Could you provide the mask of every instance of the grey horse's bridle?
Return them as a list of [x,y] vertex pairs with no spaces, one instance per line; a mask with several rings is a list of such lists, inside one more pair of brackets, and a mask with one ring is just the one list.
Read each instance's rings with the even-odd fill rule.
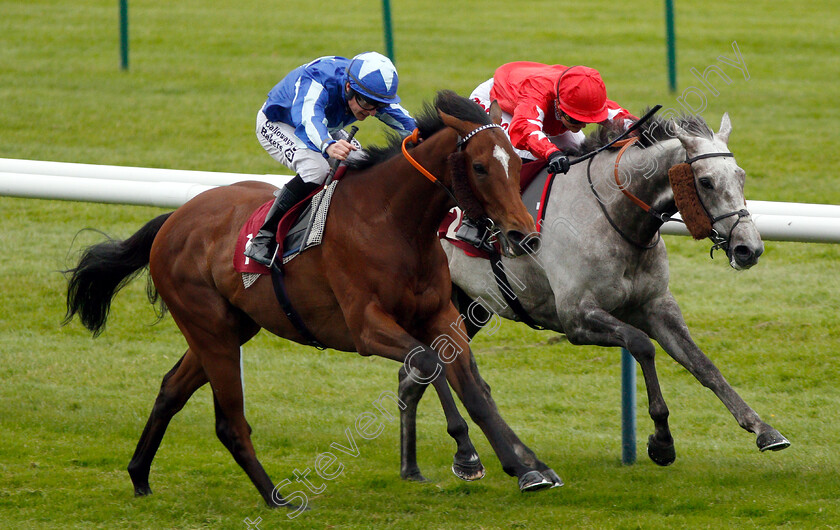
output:
[[[709,237],[714,243],[710,250],[710,257],[714,259],[714,251],[718,249],[722,249],[728,254],[730,241],[734,230],[744,217],[750,216],[749,212],[746,208],[737,210],[717,216],[712,216],[698,192],[697,196],[699,201],[711,223],[711,232]],[[714,227],[716,223],[722,220],[737,215],[738,218],[730,229],[726,237],[722,236]],[[707,158],[718,157],[734,157],[734,154],[730,152],[715,152],[702,154],[690,158],[686,158],[685,163],[690,165],[695,161]]]
[[[711,225],[711,230],[708,236],[714,243],[710,250],[710,255],[713,259],[715,250],[722,249],[728,253],[730,240],[735,227],[740,223],[741,219],[750,215],[746,209],[737,210],[716,216],[712,215],[696,191],[696,184],[693,189]],[[624,151],[638,139],[634,138],[626,142],[620,150],[616,158],[614,171],[616,183],[622,193],[643,210],[662,223],[673,221],[686,223],[682,220],[674,219],[667,213],[658,211],[634,195],[620,182],[619,171],[619,163]],[[659,237],[647,245],[640,244],[632,239],[619,228],[609,215],[592,182],[590,172],[592,160],[591,158],[587,167],[587,177],[591,190],[598,200],[599,206],[613,229],[624,239],[641,250],[648,250],[658,245]],[[718,222],[735,215],[739,216],[726,236],[721,235],[713,226]],[[735,157],[732,152],[713,152],[686,158],[685,163],[689,166],[698,160],[715,157]]]

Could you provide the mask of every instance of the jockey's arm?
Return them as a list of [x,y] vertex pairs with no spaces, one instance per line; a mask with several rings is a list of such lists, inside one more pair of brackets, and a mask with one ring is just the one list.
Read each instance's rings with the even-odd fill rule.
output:
[[538,158],[547,159],[552,152],[557,151],[557,147],[549,140],[543,129],[543,125],[545,117],[545,111],[537,100],[530,99],[523,99],[514,110],[508,131],[511,142],[515,148],[528,151]]
[[404,107],[398,104],[393,104],[380,108],[375,115],[376,118],[393,129],[402,137],[408,136],[416,127],[415,121]]
[[327,151],[334,143],[325,123],[326,119],[325,109],[328,104],[329,94],[320,83],[310,77],[301,77],[299,89],[291,108],[291,117],[295,124],[296,135],[305,142],[310,149],[320,152],[327,156]]
[[607,119],[600,123],[600,125],[608,125],[612,123],[620,126],[622,130],[625,130],[638,120],[638,118],[615,102],[607,99],[608,110],[609,114]]

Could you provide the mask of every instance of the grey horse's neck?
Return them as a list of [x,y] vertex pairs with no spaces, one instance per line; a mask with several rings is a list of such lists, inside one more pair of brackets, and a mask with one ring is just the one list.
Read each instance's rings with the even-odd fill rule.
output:
[[[671,215],[677,212],[672,189],[669,182],[668,171],[674,165],[685,161],[686,152],[679,139],[669,139],[655,144],[644,149],[634,146],[627,149],[620,160],[619,167],[619,179],[625,189],[651,207],[655,212]],[[662,222],[636,204],[617,188],[614,175],[617,152],[613,152],[606,156],[601,155],[600,160],[591,169],[593,182],[598,181],[609,183],[612,189],[608,194],[609,198],[602,201],[609,216],[616,227],[639,246],[645,246],[655,241]],[[596,189],[602,187],[595,183]]]

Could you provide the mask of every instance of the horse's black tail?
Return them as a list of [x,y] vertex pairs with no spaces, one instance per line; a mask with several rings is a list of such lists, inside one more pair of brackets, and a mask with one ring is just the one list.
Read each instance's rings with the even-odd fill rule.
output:
[[[63,324],[67,324],[77,313],[84,325],[96,337],[104,330],[113,296],[148,266],[152,243],[164,223],[173,212],[158,216],[149,222],[133,235],[124,241],[110,239],[85,249],[76,267],[63,272],[68,280],[68,286],[66,303],[67,309]],[[148,291],[151,303],[157,302],[157,293],[151,284]]]

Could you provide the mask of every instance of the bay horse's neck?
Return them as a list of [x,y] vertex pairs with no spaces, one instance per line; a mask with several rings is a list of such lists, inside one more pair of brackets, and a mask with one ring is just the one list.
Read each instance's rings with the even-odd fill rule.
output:
[[[436,238],[437,229],[448,211],[453,205],[450,197],[439,185],[432,182],[412,166],[404,156],[401,154],[383,164],[385,171],[379,172],[381,183],[377,184],[385,193],[389,209],[394,212],[394,220],[398,219],[404,234],[409,235],[428,236]],[[448,156],[455,151],[458,137],[454,130],[445,128],[424,141],[414,148],[409,148],[409,154],[424,168],[440,181],[446,188],[451,188],[451,174],[447,161]]]
[[[667,171],[673,166],[685,160],[685,151],[679,139],[669,139],[643,149],[631,147],[621,158],[619,168],[620,181],[625,184],[628,191],[660,213],[675,214],[677,210]],[[634,203],[628,198],[619,192],[616,199],[606,209],[617,226],[634,241],[644,245],[653,241],[662,223]],[[608,179],[614,183],[614,168],[615,154],[609,167]]]

